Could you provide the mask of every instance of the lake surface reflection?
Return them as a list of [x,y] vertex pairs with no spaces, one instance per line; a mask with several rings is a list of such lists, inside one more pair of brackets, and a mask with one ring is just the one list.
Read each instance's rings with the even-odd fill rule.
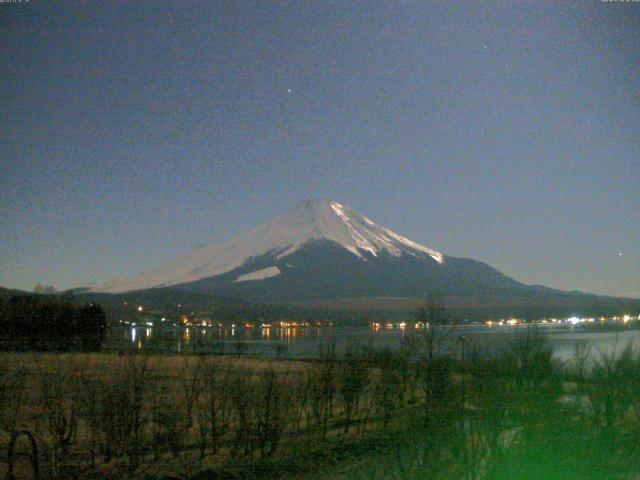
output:
[[[324,349],[335,348],[339,353],[351,344],[366,346],[378,349],[387,348],[395,349],[400,347],[409,335],[421,335],[421,331],[410,328],[372,328],[368,326],[352,326],[310,327],[256,327],[252,328],[230,327],[144,327],[114,328],[104,345],[105,350],[116,350],[131,349],[162,352],[185,353],[235,354],[288,358],[313,358]],[[527,329],[540,331],[546,335],[556,357],[564,361],[571,361],[578,344],[588,349],[592,357],[619,352],[629,344],[640,345],[640,330],[624,330],[616,332],[594,332],[575,327],[538,324],[531,326],[518,326],[504,325],[491,327],[480,325],[441,327],[445,335],[441,351],[453,357],[461,357],[463,346],[467,353],[474,351],[487,352],[501,348],[517,335],[526,334]]]

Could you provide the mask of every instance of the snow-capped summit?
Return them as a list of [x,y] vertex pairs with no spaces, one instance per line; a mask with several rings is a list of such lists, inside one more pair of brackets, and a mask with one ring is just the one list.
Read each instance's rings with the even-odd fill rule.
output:
[[[437,251],[421,245],[377,224],[352,209],[337,202],[328,200],[305,201],[274,221],[258,227],[226,244],[201,246],[161,267],[128,279],[119,278],[101,285],[91,284],[86,287],[90,291],[113,293],[185,284],[221,275],[248,264],[255,259],[266,255],[274,257],[274,261],[281,261],[312,241],[328,241],[362,260],[371,256],[376,257],[385,254],[395,257],[406,255],[418,258],[429,257],[439,264],[444,264],[444,255]],[[279,275],[282,271],[275,265],[268,265],[254,271],[238,275],[232,282],[242,282],[270,278]]]
[[379,225],[352,209],[337,202],[326,200],[313,200],[304,202],[293,209],[286,215],[249,233],[248,237],[259,237],[267,239],[269,244],[274,248],[287,247],[278,257],[283,257],[295,251],[303,244],[311,240],[327,240],[335,242],[358,257],[367,252],[375,256],[383,250],[394,256],[399,256],[403,253],[414,255],[419,252],[426,253],[440,263],[444,260],[442,254],[403,237],[390,230]]

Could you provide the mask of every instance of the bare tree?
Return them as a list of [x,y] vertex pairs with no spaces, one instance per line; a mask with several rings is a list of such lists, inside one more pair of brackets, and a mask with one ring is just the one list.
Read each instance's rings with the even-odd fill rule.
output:
[[208,361],[203,365],[202,374],[202,391],[197,403],[198,407],[198,429],[200,441],[200,448],[201,456],[204,456],[207,446],[211,448],[212,453],[216,453],[220,447],[222,438],[229,428],[231,409],[232,385],[232,371],[228,365]]
[[345,424],[345,433],[347,433],[351,425],[352,419],[357,413],[361,398],[367,386],[369,374],[369,369],[366,356],[357,352],[354,345],[349,345],[341,359],[337,373],[337,382],[339,393],[341,394],[344,411],[343,412]]

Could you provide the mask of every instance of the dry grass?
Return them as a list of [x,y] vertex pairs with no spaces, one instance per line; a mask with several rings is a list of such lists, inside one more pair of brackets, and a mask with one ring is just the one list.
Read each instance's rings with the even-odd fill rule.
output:
[[[571,464],[572,478],[631,478],[640,471],[640,378],[640,353],[629,349],[619,359],[603,358],[591,371],[560,369],[540,339],[526,337],[518,339],[503,356],[470,356],[462,371],[450,359],[429,357],[424,351],[394,352],[352,351],[339,358],[329,355],[314,362],[288,361],[239,357],[82,354],[0,354],[0,478],[7,476],[7,447],[11,433],[22,428],[34,433],[40,449],[41,478],[161,478],[164,474],[180,478],[301,478],[480,479],[523,478],[522,465],[535,465],[537,478],[554,478],[550,473]],[[19,472],[29,478],[29,463],[21,456]]]

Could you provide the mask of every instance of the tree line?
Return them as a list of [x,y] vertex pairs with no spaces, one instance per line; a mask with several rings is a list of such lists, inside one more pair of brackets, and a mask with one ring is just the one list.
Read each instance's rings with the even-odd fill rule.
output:
[[106,317],[102,307],[93,303],[77,305],[71,296],[65,295],[21,295],[12,297],[7,300],[0,300],[0,349],[7,350],[68,351],[72,350],[85,351],[95,351],[99,349],[106,334]]

